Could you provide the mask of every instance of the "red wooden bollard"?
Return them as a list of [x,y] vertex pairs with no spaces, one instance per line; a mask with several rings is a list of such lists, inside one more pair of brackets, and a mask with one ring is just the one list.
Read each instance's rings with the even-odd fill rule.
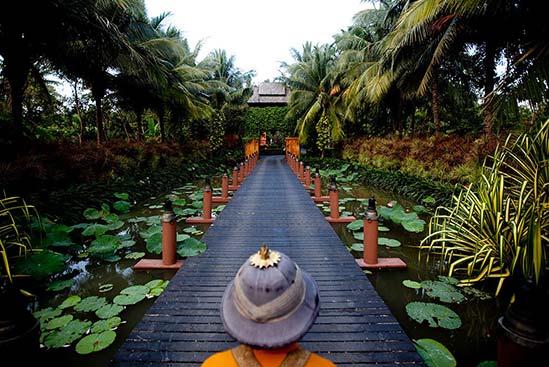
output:
[[330,216],[326,219],[331,223],[349,223],[354,221],[357,219],[353,216],[349,216],[341,217],[339,213],[339,197],[337,185],[335,181],[335,176],[333,176],[330,185],[329,192],[330,212]]
[[165,204],[165,210],[163,214],[161,219],[162,223],[162,263],[165,265],[173,265],[176,261],[176,240],[177,234],[176,223],[176,217],[172,205],[171,201],[167,200]]
[[209,182],[207,182],[203,190],[203,212],[202,217],[191,217],[186,219],[186,223],[209,224],[213,223],[214,220],[211,215],[212,209],[212,190],[211,186]]
[[306,166],[305,173],[305,180],[304,178],[305,183],[304,184],[305,188],[309,190],[311,185],[311,176],[310,167],[308,166]]
[[321,196],[321,181],[320,174],[317,168],[317,172],[315,173],[314,182],[314,192],[313,201],[316,203],[320,203],[324,202],[329,201],[330,198],[327,196]]
[[300,161],[298,167],[298,178],[303,184],[304,180],[304,165],[302,161]]
[[235,191],[237,190],[239,186],[238,179],[238,169],[236,166],[233,168],[232,177],[232,183],[229,187],[229,190]]
[[221,189],[222,191],[221,196],[213,196],[212,198],[212,202],[215,203],[227,203],[230,201],[230,197],[228,196],[229,186],[228,182],[229,182],[228,176],[229,175],[225,174],[222,177]]
[[241,162],[239,168],[239,182],[243,182],[245,177],[244,168],[244,164],[245,163]]
[[177,223],[176,216],[173,210],[172,202],[168,199],[164,205],[164,211],[161,218],[162,226],[162,259],[142,259],[134,265],[134,269],[138,270],[161,269],[177,269],[181,267],[184,261],[177,259],[176,247],[177,245],[176,239],[177,235]]
[[364,238],[363,243],[364,247],[362,259],[356,259],[357,264],[363,269],[379,269],[383,268],[388,269],[402,269],[407,267],[406,263],[399,258],[378,258],[378,215],[376,209],[375,198],[372,196],[369,200],[367,211],[366,210],[364,221]]

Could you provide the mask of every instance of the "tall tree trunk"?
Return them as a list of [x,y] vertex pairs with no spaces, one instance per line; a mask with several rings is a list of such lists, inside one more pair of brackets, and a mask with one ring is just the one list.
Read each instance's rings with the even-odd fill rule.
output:
[[77,86],[78,88],[78,80],[76,79],[74,80],[73,89],[75,103],[75,107],[76,111],[79,121],[80,125],[79,140],[79,144],[82,145],[83,137],[83,121],[81,113],[79,100],[78,91]]
[[97,140],[97,144],[100,144],[107,139],[106,138],[103,123],[102,99],[104,95],[103,89],[92,86],[91,91],[92,89],[92,93],[96,106],[96,118]]
[[[23,98],[25,87],[31,67],[30,61],[25,57],[23,55],[16,55],[16,52],[8,52],[4,60],[4,73],[8,81],[10,89],[10,104],[13,124],[16,137],[21,137],[23,132]],[[21,54],[25,53],[21,51]]]
[[494,89],[496,65],[496,49],[493,43],[488,40],[485,44],[484,73],[485,71],[483,107],[483,128],[484,132],[487,136],[491,136],[493,133],[493,127],[494,113],[492,104],[489,100],[490,95]]
[[440,117],[439,113],[440,107],[439,95],[438,82],[438,71],[436,67],[434,68],[431,88],[432,90],[432,110],[435,133],[438,136],[440,133]]
[[142,141],[143,137],[142,121],[143,117],[143,109],[141,108],[137,108],[136,112],[137,126],[137,141]]
[[164,142],[166,137],[165,136],[165,123],[164,108],[161,108],[159,112],[159,123],[161,139],[161,142]]

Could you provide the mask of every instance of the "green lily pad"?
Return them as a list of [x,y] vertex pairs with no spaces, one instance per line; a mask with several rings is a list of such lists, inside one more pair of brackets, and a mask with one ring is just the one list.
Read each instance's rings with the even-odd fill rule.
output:
[[146,244],[146,248],[150,253],[159,254],[162,252],[162,234],[163,233],[159,232],[152,235],[145,240]]
[[114,209],[118,211],[123,213],[129,211],[131,205],[128,201],[122,200],[120,200],[113,203],[113,205]]
[[448,349],[443,345],[437,341],[432,339],[426,338],[424,339],[415,340],[414,343],[417,351],[429,367],[454,367],[457,365],[457,361]]
[[99,255],[98,257],[105,261],[113,263],[116,262],[120,261],[122,259],[119,255],[113,254],[109,254],[111,255]]
[[108,224],[108,229],[112,231],[119,229],[124,226],[124,222],[122,221],[116,221],[118,222],[113,222]]
[[123,306],[132,305],[137,303],[141,301],[146,298],[147,294],[121,294],[114,297],[113,302],[118,305]]
[[196,201],[197,200],[203,200],[203,191],[198,191],[196,192],[191,195],[190,196],[191,199]]
[[98,290],[100,293],[104,293],[109,291],[113,289],[114,287],[115,286],[111,283],[106,283],[108,284],[104,284],[100,285]]
[[150,289],[157,288],[166,288],[166,287],[169,283],[169,281],[168,280],[158,279],[154,279],[156,280],[149,281],[149,282],[145,284],[145,288],[146,287]]
[[46,348],[59,348],[71,344],[82,336],[89,329],[91,325],[91,321],[72,320],[63,327],[62,329],[56,330],[48,334],[44,339],[43,343]]
[[142,294],[146,295],[149,291],[150,290],[147,286],[141,285],[134,285],[136,286],[131,286],[124,289],[119,293],[124,294],[129,294],[127,295],[136,294]]
[[94,323],[91,327],[91,332],[94,333],[99,333],[107,330],[111,330],[115,329],[122,323],[122,319],[119,317],[115,316],[108,319],[106,319],[100,320]]
[[76,352],[80,354],[87,354],[105,349],[113,343],[116,337],[116,332],[109,330],[99,333],[93,333],[86,336],[79,341],[76,346]]
[[107,304],[106,298],[102,297],[92,296],[85,298],[81,300],[81,302],[74,306],[74,310],[81,312],[94,312],[100,308]]
[[438,298],[441,302],[450,303],[457,303],[461,302],[465,300],[465,296],[454,286],[450,284],[440,281],[432,281],[428,280],[421,282],[422,289],[423,287],[426,291],[426,294],[431,297]]
[[462,293],[471,298],[476,298],[481,300],[485,300],[492,299],[492,296],[488,293],[477,289],[473,287],[464,287],[460,289]]
[[125,309],[122,305],[112,304],[107,304],[99,309],[95,312],[96,316],[97,316],[102,319],[107,319],[115,316],[119,314]]
[[182,242],[183,243],[178,243],[177,249],[177,253],[182,257],[189,257],[198,255],[206,250],[206,244],[194,238],[189,238]]
[[364,244],[362,243],[353,243],[351,246],[351,250],[361,252],[365,251],[364,250]]
[[151,205],[147,208],[152,209],[159,209],[163,208],[163,205],[159,204],[153,204],[155,205]]
[[176,199],[172,201],[172,204],[178,206],[185,206],[187,203],[185,199]]
[[409,316],[420,324],[427,320],[429,326],[434,328],[437,327],[441,327],[447,329],[457,329],[462,325],[460,317],[452,310],[444,306],[432,303],[418,302],[412,302],[406,305],[406,311]]
[[136,244],[136,241],[134,240],[123,240],[125,241],[121,241],[120,246],[119,244],[118,249],[120,249],[132,247]]
[[57,232],[51,232],[47,233],[44,243],[45,246],[68,247],[74,245],[74,243],[70,236],[68,232],[61,231]]
[[49,250],[44,250],[33,253],[25,259],[17,262],[14,267],[19,274],[26,274],[38,279],[43,279],[51,275],[65,270],[65,263],[68,258],[68,256]]
[[411,221],[406,221],[401,223],[405,230],[409,231],[410,232],[419,233],[423,232],[426,223],[424,220],[420,219],[416,219]]
[[59,280],[55,281],[48,285],[47,290],[50,291],[60,291],[64,289],[72,287],[72,286],[75,282],[75,280],[73,279],[69,279],[67,280]]
[[49,330],[57,329],[62,327],[66,325],[71,321],[73,320],[73,315],[67,314],[69,315],[65,315],[58,317],[54,318],[49,321],[44,325],[44,329]]
[[188,208],[185,209],[181,211],[179,211],[175,214],[186,217],[194,215],[197,211],[196,209]]
[[355,231],[362,229],[363,229],[364,224],[364,220],[356,220],[350,223],[346,226],[348,230]]
[[108,224],[116,223],[120,221],[120,216],[114,213],[111,213],[109,214],[103,218],[102,219]]
[[41,324],[45,324],[45,322],[55,317],[59,317],[62,313],[62,309],[49,307],[48,308],[42,309],[37,311],[33,313],[34,317],[38,318],[40,320]]
[[190,238],[190,235],[184,234],[177,234],[176,241],[176,242],[180,242],[184,241],[189,238]]
[[64,309],[68,308],[73,307],[78,304],[81,300],[81,297],[76,295],[73,295],[68,297],[57,307],[60,309]]
[[153,225],[151,226],[145,230],[144,230],[139,233],[142,238],[146,240],[147,239],[154,235],[155,235],[159,233],[161,234],[162,232],[162,227],[159,225]]
[[381,232],[388,232],[391,230],[388,227],[381,225],[378,226],[378,231]]
[[94,208],[88,208],[84,210],[83,215],[86,219],[91,220],[96,220],[102,217],[103,216],[103,212],[98,210]]
[[124,258],[125,259],[135,260],[143,258],[146,255],[145,252],[133,252],[126,254]]
[[378,211],[379,216],[385,219],[392,221],[393,223],[400,224],[408,231],[418,233],[423,231],[425,223],[426,222],[419,218],[417,212],[408,212],[399,204],[395,204],[391,208],[384,206],[380,207]]
[[196,209],[201,209],[203,206],[203,202],[201,201],[193,201],[191,204],[192,207]]
[[497,367],[497,361],[487,360],[489,361],[484,361],[479,363],[476,367]]
[[197,230],[194,226],[190,226],[192,227],[187,227],[183,229],[183,232],[187,233],[191,233],[191,234]]
[[354,232],[353,235],[354,238],[358,240],[363,241],[364,239],[364,232]]
[[87,236],[99,236],[105,233],[109,230],[109,228],[106,224],[93,223],[88,226],[82,233],[82,235]]
[[118,192],[114,193],[114,196],[119,199],[124,200],[128,200],[129,198],[129,194],[124,192],[124,193],[123,193]]
[[422,288],[421,285],[421,283],[407,279],[402,281],[402,284],[407,287],[413,289],[418,289]]
[[119,238],[113,235],[102,235],[92,241],[90,247],[88,248],[88,252],[93,255],[105,255],[114,254],[118,247],[121,242]]
[[395,239],[391,239],[382,237],[379,237],[378,240],[378,245],[383,245],[389,247],[397,247],[401,246],[401,242]]

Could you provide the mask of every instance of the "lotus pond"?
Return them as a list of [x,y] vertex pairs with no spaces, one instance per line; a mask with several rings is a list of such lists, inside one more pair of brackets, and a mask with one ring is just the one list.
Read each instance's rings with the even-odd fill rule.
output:
[[[79,235],[88,244],[73,253],[66,270],[54,276],[46,291],[37,294],[35,315],[41,320],[43,360],[55,365],[82,367],[104,365],[112,358],[127,336],[173,277],[174,271],[135,271],[132,267],[139,258],[160,258],[161,236],[160,216],[165,198],[171,198],[178,216],[178,254],[184,258],[207,250],[200,238],[208,226],[190,226],[183,221],[186,216],[200,215],[202,203],[200,183],[189,183],[137,205],[131,204],[127,194],[119,193],[119,203],[90,209],[83,213],[88,222],[69,227],[52,224],[45,236],[58,245],[71,246]],[[393,313],[409,337],[422,343],[432,340],[445,346],[461,366],[475,366],[484,361],[495,361],[496,339],[494,333],[497,318],[501,313],[499,304],[489,291],[485,292],[479,289],[456,287],[454,279],[438,276],[437,262],[420,262],[416,246],[425,235],[430,213],[428,197],[424,203],[414,203],[402,198],[353,183],[353,179],[340,170],[336,172],[340,188],[340,210],[342,215],[354,215],[360,219],[371,195],[375,196],[380,217],[379,257],[398,257],[407,263],[407,269],[364,272]],[[362,258],[362,230],[361,221],[349,224],[334,224],[333,227],[355,258]],[[426,345],[424,358],[430,358],[431,345]],[[326,204],[317,206],[328,215],[330,207]],[[214,206],[214,215],[224,209],[223,205]],[[324,177],[334,175],[334,171],[321,171]]]

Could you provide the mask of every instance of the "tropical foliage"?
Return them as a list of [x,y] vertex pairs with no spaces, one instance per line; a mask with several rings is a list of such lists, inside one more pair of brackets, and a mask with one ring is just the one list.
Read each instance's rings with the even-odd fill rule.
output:
[[462,277],[462,284],[471,284],[487,278],[500,278],[500,287],[503,280],[512,274],[540,283],[546,271],[549,240],[549,200],[547,188],[549,184],[549,119],[537,130],[514,137],[510,136],[504,145],[496,151],[491,162],[486,162],[481,178],[455,195],[451,206],[438,208],[429,225],[429,234],[419,246],[428,259],[436,254],[441,256],[448,274]]

